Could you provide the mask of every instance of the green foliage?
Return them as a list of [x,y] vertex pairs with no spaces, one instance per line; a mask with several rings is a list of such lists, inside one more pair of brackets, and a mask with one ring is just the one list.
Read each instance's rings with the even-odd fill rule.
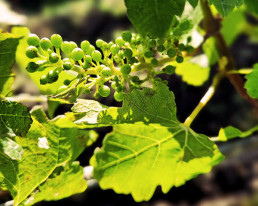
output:
[[31,122],[32,122],[29,111],[28,111],[27,107],[26,107],[19,103],[0,100],[0,120],[1,118],[0,125],[0,135],[4,135],[15,136],[15,135],[20,136],[25,136],[30,127]]
[[240,130],[234,127],[230,126],[229,126],[225,128],[221,128],[219,132],[218,139],[220,141],[227,141],[231,139],[239,137],[240,138],[244,138],[249,136],[253,134],[253,133],[258,131],[258,126],[256,126],[252,128],[251,129],[244,132],[243,132]]
[[[0,156],[0,161],[1,165],[6,165],[5,167],[1,167],[0,170],[1,188],[9,190],[14,198],[14,204],[15,206],[26,200],[32,192],[49,178],[56,168],[64,165],[68,165],[77,158],[87,145],[87,141],[91,139],[91,132],[87,130],[80,130],[75,127],[72,128],[68,127],[64,124],[67,120],[63,117],[58,118],[59,125],[55,124],[56,120],[49,121],[41,108],[38,108],[33,110],[31,114],[33,121],[32,125],[25,138],[23,138],[16,136],[15,139],[16,143],[23,147],[24,151],[23,157],[21,161],[16,161],[9,159],[4,156]],[[58,199],[59,194],[53,198]],[[66,182],[66,179],[62,180]],[[62,198],[63,193],[61,193]]]
[[253,98],[254,98],[258,99],[258,80],[257,82],[258,76],[258,64],[256,64],[255,66],[254,64],[254,69],[250,74],[246,75],[246,79],[247,79],[245,86],[245,88],[246,88],[249,95]]
[[94,167],[94,176],[99,182],[101,188],[106,189],[112,188],[118,193],[131,194],[136,201],[146,201],[151,198],[157,186],[161,185],[163,193],[167,193],[173,186],[179,186],[183,184],[188,180],[202,173],[209,172],[213,165],[217,164],[224,158],[214,144],[207,136],[196,133],[180,124],[170,127],[162,127],[158,125],[133,125],[123,125],[115,126],[113,132],[106,136],[101,150],[96,151],[91,163]]
[[132,124],[136,122],[142,122],[146,124],[157,123],[165,126],[169,126],[178,125],[178,121],[176,118],[176,106],[174,100],[174,96],[172,92],[170,92],[167,86],[161,83],[157,82],[157,86],[155,90],[148,88],[144,88],[141,90],[134,90],[130,93],[124,95],[123,105],[121,108],[117,107],[112,107],[108,108],[100,103],[90,100],[81,100],[75,104],[72,110],[75,113],[76,119],[75,123],[88,125],[93,124],[97,126],[101,126],[119,124]]
[[13,65],[15,61],[15,54],[19,41],[19,37],[9,33],[2,33],[0,30],[0,95],[7,96],[11,94],[11,87],[14,81],[14,75],[11,70]]
[[153,0],[144,0],[139,4],[139,0],[125,0],[125,4],[127,8],[127,13],[130,20],[139,33],[144,36],[149,35],[153,37],[164,37],[170,27],[172,21],[175,15],[180,16],[184,10],[185,0],[161,0],[157,1]]
[[65,198],[77,193],[81,193],[85,191],[87,187],[86,180],[84,180],[83,175],[83,169],[79,164],[79,162],[72,162],[72,164],[64,167],[58,167],[45,182],[40,185],[36,191],[32,193],[26,202],[25,205],[32,205],[36,203],[37,202],[44,200],[44,201],[57,200]]
[[215,4],[214,5],[219,12],[223,17],[227,16],[235,7],[239,7],[243,4],[243,0],[208,0],[211,4]]

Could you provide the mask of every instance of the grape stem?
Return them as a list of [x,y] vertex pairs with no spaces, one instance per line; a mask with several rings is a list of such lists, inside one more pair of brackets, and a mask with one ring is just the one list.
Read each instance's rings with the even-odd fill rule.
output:
[[185,126],[190,127],[190,126],[193,121],[197,116],[200,112],[210,100],[214,94],[217,87],[220,81],[224,75],[220,73],[219,73],[214,76],[212,84],[209,88],[208,90],[202,98],[197,106],[190,115],[191,116],[188,116],[184,123]]

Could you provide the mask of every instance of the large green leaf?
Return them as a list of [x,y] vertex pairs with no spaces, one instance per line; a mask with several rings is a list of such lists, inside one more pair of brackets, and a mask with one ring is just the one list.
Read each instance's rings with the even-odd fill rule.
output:
[[127,8],[127,13],[130,20],[138,32],[144,36],[149,35],[153,37],[164,37],[171,25],[172,20],[175,16],[175,15],[179,16],[182,14],[185,4],[185,0],[124,0]]
[[18,37],[8,33],[1,33],[0,31],[0,95],[6,96],[11,94],[11,87],[14,81],[14,75],[12,72],[12,65],[14,64],[15,60],[15,53],[19,42],[19,38]]
[[127,124],[132,124],[136,122],[142,122],[146,124],[155,123],[160,124],[166,126],[173,126],[178,124],[178,121],[176,117],[176,107],[173,93],[169,90],[167,86],[161,83],[157,83],[156,90],[148,88],[144,88],[141,90],[134,90],[130,93],[124,95],[124,100],[122,108],[116,107],[111,107],[107,109],[107,107],[95,101],[89,100],[81,100],[74,105],[73,110],[77,118],[75,123],[80,124],[98,126],[120,124],[126,123]]
[[[16,143],[23,147],[24,151],[23,157],[21,161],[14,161],[0,154],[0,187],[10,191],[14,199],[14,205],[17,206],[23,201],[40,185],[47,180],[56,168],[64,165],[76,159],[86,146],[87,142],[90,138],[90,131],[84,130],[80,130],[75,127],[60,126],[61,124],[57,126],[55,120],[49,121],[41,108],[35,108],[32,112],[33,123],[25,138],[16,137],[15,139]],[[65,122],[65,117],[63,117],[63,121]],[[58,120],[62,122],[62,118]]]
[[21,104],[17,102],[12,102],[8,101],[0,100],[0,137],[3,135],[13,136],[17,135],[20,136],[25,136],[30,127],[30,125],[32,122],[28,108]]
[[202,173],[209,172],[214,164],[218,164],[223,158],[217,147],[207,136],[196,133],[183,125],[171,128],[164,127],[157,125],[143,125],[136,124],[132,125],[123,125],[115,126],[113,132],[107,135],[104,140],[102,149],[96,151],[94,156],[91,160],[91,163],[94,167],[94,176],[99,182],[101,188],[106,189],[112,188],[118,193],[131,194],[136,201],[140,201],[149,200],[152,196],[157,186],[161,186],[164,193],[168,192],[173,186],[179,186],[183,184],[188,180]]
[[25,203],[25,205],[31,205],[35,204],[35,203],[43,200],[48,201],[53,200],[57,200],[65,198],[77,193],[80,193],[86,190],[87,186],[86,180],[83,177],[83,169],[79,164],[79,162],[73,162],[71,166],[67,166],[63,168],[60,173],[58,170],[51,175],[51,177],[38,187],[38,188],[28,199]]
[[195,8],[198,4],[199,0],[188,0],[188,1],[192,6],[193,7]]
[[243,0],[207,0],[211,3],[209,4],[213,4],[219,12],[223,17],[227,16],[235,7],[239,7],[243,4]]
[[82,126],[97,126],[112,125],[114,128],[113,132],[107,135],[104,140],[102,149],[96,150],[95,154],[91,160],[91,164],[94,168],[94,177],[100,182],[100,186],[104,189],[111,188],[117,192],[127,194],[131,193],[136,201],[141,201],[150,199],[158,185],[162,186],[163,192],[167,192],[171,187],[180,185],[199,174],[210,171],[211,167],[221,161],[223,157],[216,146],[207,136],[196,133],[179,122],[176,117],[176,108],[173,93],[168,90],[168,87],[161,83],[157,83],[156,90],[145,88],[141,90],[135,90],[125,96],[122,108],[108,108],[94,101],[81,101],[77,103],[73,109],[78,117],[76,123],[82,124]]
[[255,66],[254,64],[254,69],[250,74],[246,75],[247,80],[245,86],[246,90],[247,88],[247,93],[253,98],[254,98],[258,99],[258,64],[256,64]]
[[258,125],[254,127],[249,130],[245,131],[246,132],[243,132],[240,130],[234,127],[230,126],[229,126],[225,128],[221,128],[219,132],[218,139],[220,141],[227,141],[234,138],[241,137],[239,138],[244,138],[249,136],[253,134],[253,133],[258,131]]
[[10,138],[6,136],[8,136],[9,135],[3,136],[5,135],[1,135],[0,142],[0,153],[4,155],[6,155],[13,160],[21,160],[24,152],[23,148]]

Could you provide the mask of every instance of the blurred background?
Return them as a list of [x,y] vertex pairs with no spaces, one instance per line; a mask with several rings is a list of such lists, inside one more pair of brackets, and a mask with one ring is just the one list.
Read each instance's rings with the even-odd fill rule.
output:
[[[101,190],[96,183],[92,183],[86,192],[55,202],[43,202],[36,204],[40,206],[49,205],[72,205],[111,206],[217,206],[258,206],[258,135],[254,136],[246,139],[238,139],[219,144],[219,148],[226,155],[226,159],[212,170],[210,174],[201,175],[178,188],[172,188],[168,194],[162,194],[159,187],[150,202],[135,203],[130,195],[119,195],[110,190]],[[123,0],[47,0],[0,0],[0,29],[7,31],[11,31],[12,26],[27,26],[32,33],[36,33],[40,38],[49,37],[54,33],[60,34],[65,40],[79,43],[83,40],[89,40],[94,46],[96,40],[100,38],[106,41],[110,41],[120,34],[123,30],[135,31],[127,17]],[[216,94],[206,108],[202,111],[191,127],[197,132],[216,137],[220,128],[230,125],[246,130],[257,124],[257,119],[250,105],[239,96],[227,79],[221,82]],[[237,68],[249,68],[258,61],[258,17],[249,13],[244,7],[234,12],[230,15],[227,25],[233,26],[222,28],[231,35],[235,35],[229,46],[237,63]],[[181,77],[175,75],[169,76],[163,74],[162,78],[168,80],[168,85],[175,95],[178,111],[178,120],[183,121],[188,116],[204,94],[211,83],[211,78],[201,87],[192,87],[181,81]],[[14,69],[17,77],[14,87],[14,95],[22,93],[28,93],[32,95],[40,95],[39,90],[24,71],[21,65],[16,64]],[[101,142],[106,133],[110,132],[112,128],[103,128],[98,130],[100,137],[98,141],[78,158],[82,166],[87,166],[95,146],[101,146]],[[8,192],[0,191],[0,204],[10,200],[11,196]],[[70,109],[71,105],[60,105],[54,115],[62,114]],[[119,106],[111,97],[99,100],[106,105]],[[211,68],[211,77],[215,74],[217,70]],[[29,107],[35,106],[29,103]]]

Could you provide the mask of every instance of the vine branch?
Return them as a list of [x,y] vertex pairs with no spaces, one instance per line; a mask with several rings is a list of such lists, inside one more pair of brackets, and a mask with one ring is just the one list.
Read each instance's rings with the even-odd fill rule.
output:
[[220,20],[215,18],[211,12],[209,4],[207,0],[201,0],[201,6],[203,13],[204,17],[203,22],[203,27],[206,32],[206,37],[212,36],[214,37],[220,53],[220,56],[223,57],[223,56],[227,58],[228,62],[225,69],[226,71],[230,71],[225,73],[226,76],[230,81],[240,95],[252,105],[257,112],[258,112],[258,101],[254,99],[251,98],[247,93],[246,89],[244,88],[244,84],[245,84],[242,78],[239,74],[229,72],[232,70],[236,70],[236,66],[235,61],[220,31]]

